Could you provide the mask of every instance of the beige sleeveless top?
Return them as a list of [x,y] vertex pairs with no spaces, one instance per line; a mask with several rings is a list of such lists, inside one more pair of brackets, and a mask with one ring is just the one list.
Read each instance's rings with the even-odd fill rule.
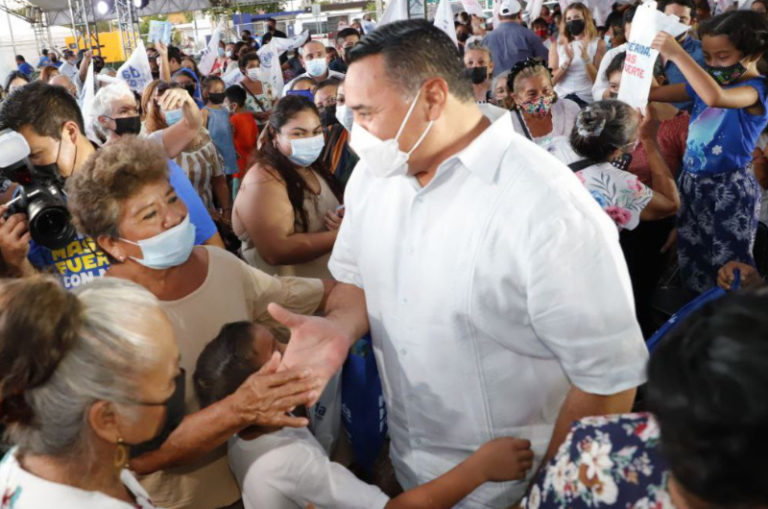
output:
[[[282,276],[290,276],[320,278],[332,278],[328,266],[331,253],[326,254],[313,260],[299,264],[289,265],[269,265],[262,259],[248,234],[246,229],[239,237],[242,243],[241,254],[244,260],[250,265],[258,268],[267,273]],[[326,182],[317,172],[312,171],[320,185],[319,195],[305,190],[304,208],[307,212],[308,220],[308,229],[306,233],[315,233],[325,231],[323,219],[327,211],[334,211],[340,203]],[[294,231],[300,230],[300,225],[297,217],[294,223]]]

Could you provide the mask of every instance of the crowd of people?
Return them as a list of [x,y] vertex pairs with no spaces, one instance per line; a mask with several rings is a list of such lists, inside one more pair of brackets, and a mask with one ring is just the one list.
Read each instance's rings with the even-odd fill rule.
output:
[[[376,24],[369,15],[323,39],[309,38],[279,57],[285,87],[276,90],[256,49],[286,35],[269,19],[264,35],[242,30],[239,41],[222,40],[212,67],[177,47],[156,43],[146,49],[154,81],[134,90],[90,51],[43,52],[36,70],[21,55],[3,87],[0,117],[0,393],[3,459],[0,463],[0,509],[73,508],[597,508],[757,509],[768,505],[762,432],[768,425],[768,353],[766,211],[768,123],[768,16],[764,0],[713,16],[706,1],[662,0],[657,8],[691,28],[677,37],[660,31],[651,46],[659,52],[646,109],[636,109],[618,99],[637,5],[618,3],[601,26],[585,3],[541,8],[541,16],[526,23],[519,0],[501,0],[493,20],[462,12],[454,20],[458,43],[426,19]],[[362,467],[349,425],[347,357],[370,336],[382,401],[372,400],[376,434],[388,430],[373,471]],[[705,305],[677,324],[650,354],[646,341],[683,304],[718,287],[733,293]],[[67,224],[39,220],[60,195]],[[89,72],[109,75],[88,95]],[[40,231],[59,227],[63,233],[52,241]],[[671,292],[672,308],[657,303]]]

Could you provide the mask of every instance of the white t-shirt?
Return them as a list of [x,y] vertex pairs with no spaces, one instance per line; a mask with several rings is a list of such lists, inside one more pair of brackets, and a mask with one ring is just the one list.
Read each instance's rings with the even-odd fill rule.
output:
[[243,502],[246,509],[303,509],[312,502],[319,509],[381,509],[390,500],[379,488],[365,483],[357,478],[348,470],[339,464],[331,462],[313,435],[305,428],[285,428],[279,431],[261,436],[252,440],[245,440],[235,436],[228,442],[228,459],[230,467],[241,488]]
[[131,473],[127,470],[121,470],[120,480],[136,501],[132,504],[119,500],[97,491],[90,491],[46,480],[23,469],[16,458],[17,448],[12,448],[0,462],[0,506],[4,509],[41,509],[54,507],[58,509],[155,509],[147,493]]
[[[575,40],[569,43],[572,47],[574,56],[571,61],[571,63],[562,79],[555,86],[555,90],[561,98],[571,94],[575,94],[582,100],[588,103],[593,102],[592,89],[594,83],[588,74],[585,61],[581,58],[582,46],[584,42],[580,40]],[[590,61],[593,61],[598,47],[599,39],[595,39],[588,43],[587,52]],[[558,45],[557,48],[559,62],[563,62],[567,60],[567,56],[564,45]]]

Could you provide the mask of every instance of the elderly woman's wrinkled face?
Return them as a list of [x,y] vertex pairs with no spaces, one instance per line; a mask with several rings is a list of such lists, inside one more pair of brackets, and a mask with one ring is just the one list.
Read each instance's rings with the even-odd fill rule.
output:
[[[186,206],[166,179],[148,183],[135,194],[121,202],[118,230],[121,239],[134,242],[151,238],[180,224],[188,214]],[[119,246],[120,252],[109,252],[114,258],[121,259],[127,257],[141,259],[143,255],[141,248],[137,245],[128,242],[120,241]]]
[[157,308],[147,320],[135,325],[137,334],[153,338],[157,351],[155,361],[149,366],[136,366],[138,386],[134,397],[129,401],[117,403],[123,412],[118,411],[118,415],[127,414],[117,421],[121,439],[128,444],[139,444],[154,438],[162,429],[166,419],[166,403],[173,395],[176,388],[175,379],[180,374],[179,362],[180,354],[171,324],[163,311]]

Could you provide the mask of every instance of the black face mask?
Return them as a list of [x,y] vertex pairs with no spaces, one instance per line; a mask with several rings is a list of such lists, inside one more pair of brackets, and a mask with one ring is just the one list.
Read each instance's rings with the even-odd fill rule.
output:
[[566,28],[569,33],[573,36],[578,36],[582,34],[586,28],[586,24],[584,20],[576,20],[566,21]]
[[486,66],[481,67],[473,67],[465,69],[466,76],[471,80],[473,84],[480,84],[486,81],[488,77],[488,70]]
[[175,380],[175,390],[171,397],[165,402],[166,414],[165,422],[157,436],[151,440],[143,443],[130,446],[130,457],[134,458],[144,453],[158,449],[164,443],[168,437],[178,426],[186,415],[185,398],[185,372],[182,368],[180,373]]
[[332,125],[339,123],[336,114],[336,105],[335,105],[325,107],[321,113],[321,120],[323,127],[329,127]]
[[115,132],[116,134],[121,136],[125,134],[131,134],[136,135],[140,133],[141,129],[141,121],[140,116],[136,116],[120,118],[113,118],[116,125]]
[[215,105],[219,105],[223,103],[226,97],[225,93],[208,93],[208,99],[211,103]]
[[188,84],[183,86],[183,88],[188,92],[191,97],[194,97],[196,89],[195,85],[193,84]]

